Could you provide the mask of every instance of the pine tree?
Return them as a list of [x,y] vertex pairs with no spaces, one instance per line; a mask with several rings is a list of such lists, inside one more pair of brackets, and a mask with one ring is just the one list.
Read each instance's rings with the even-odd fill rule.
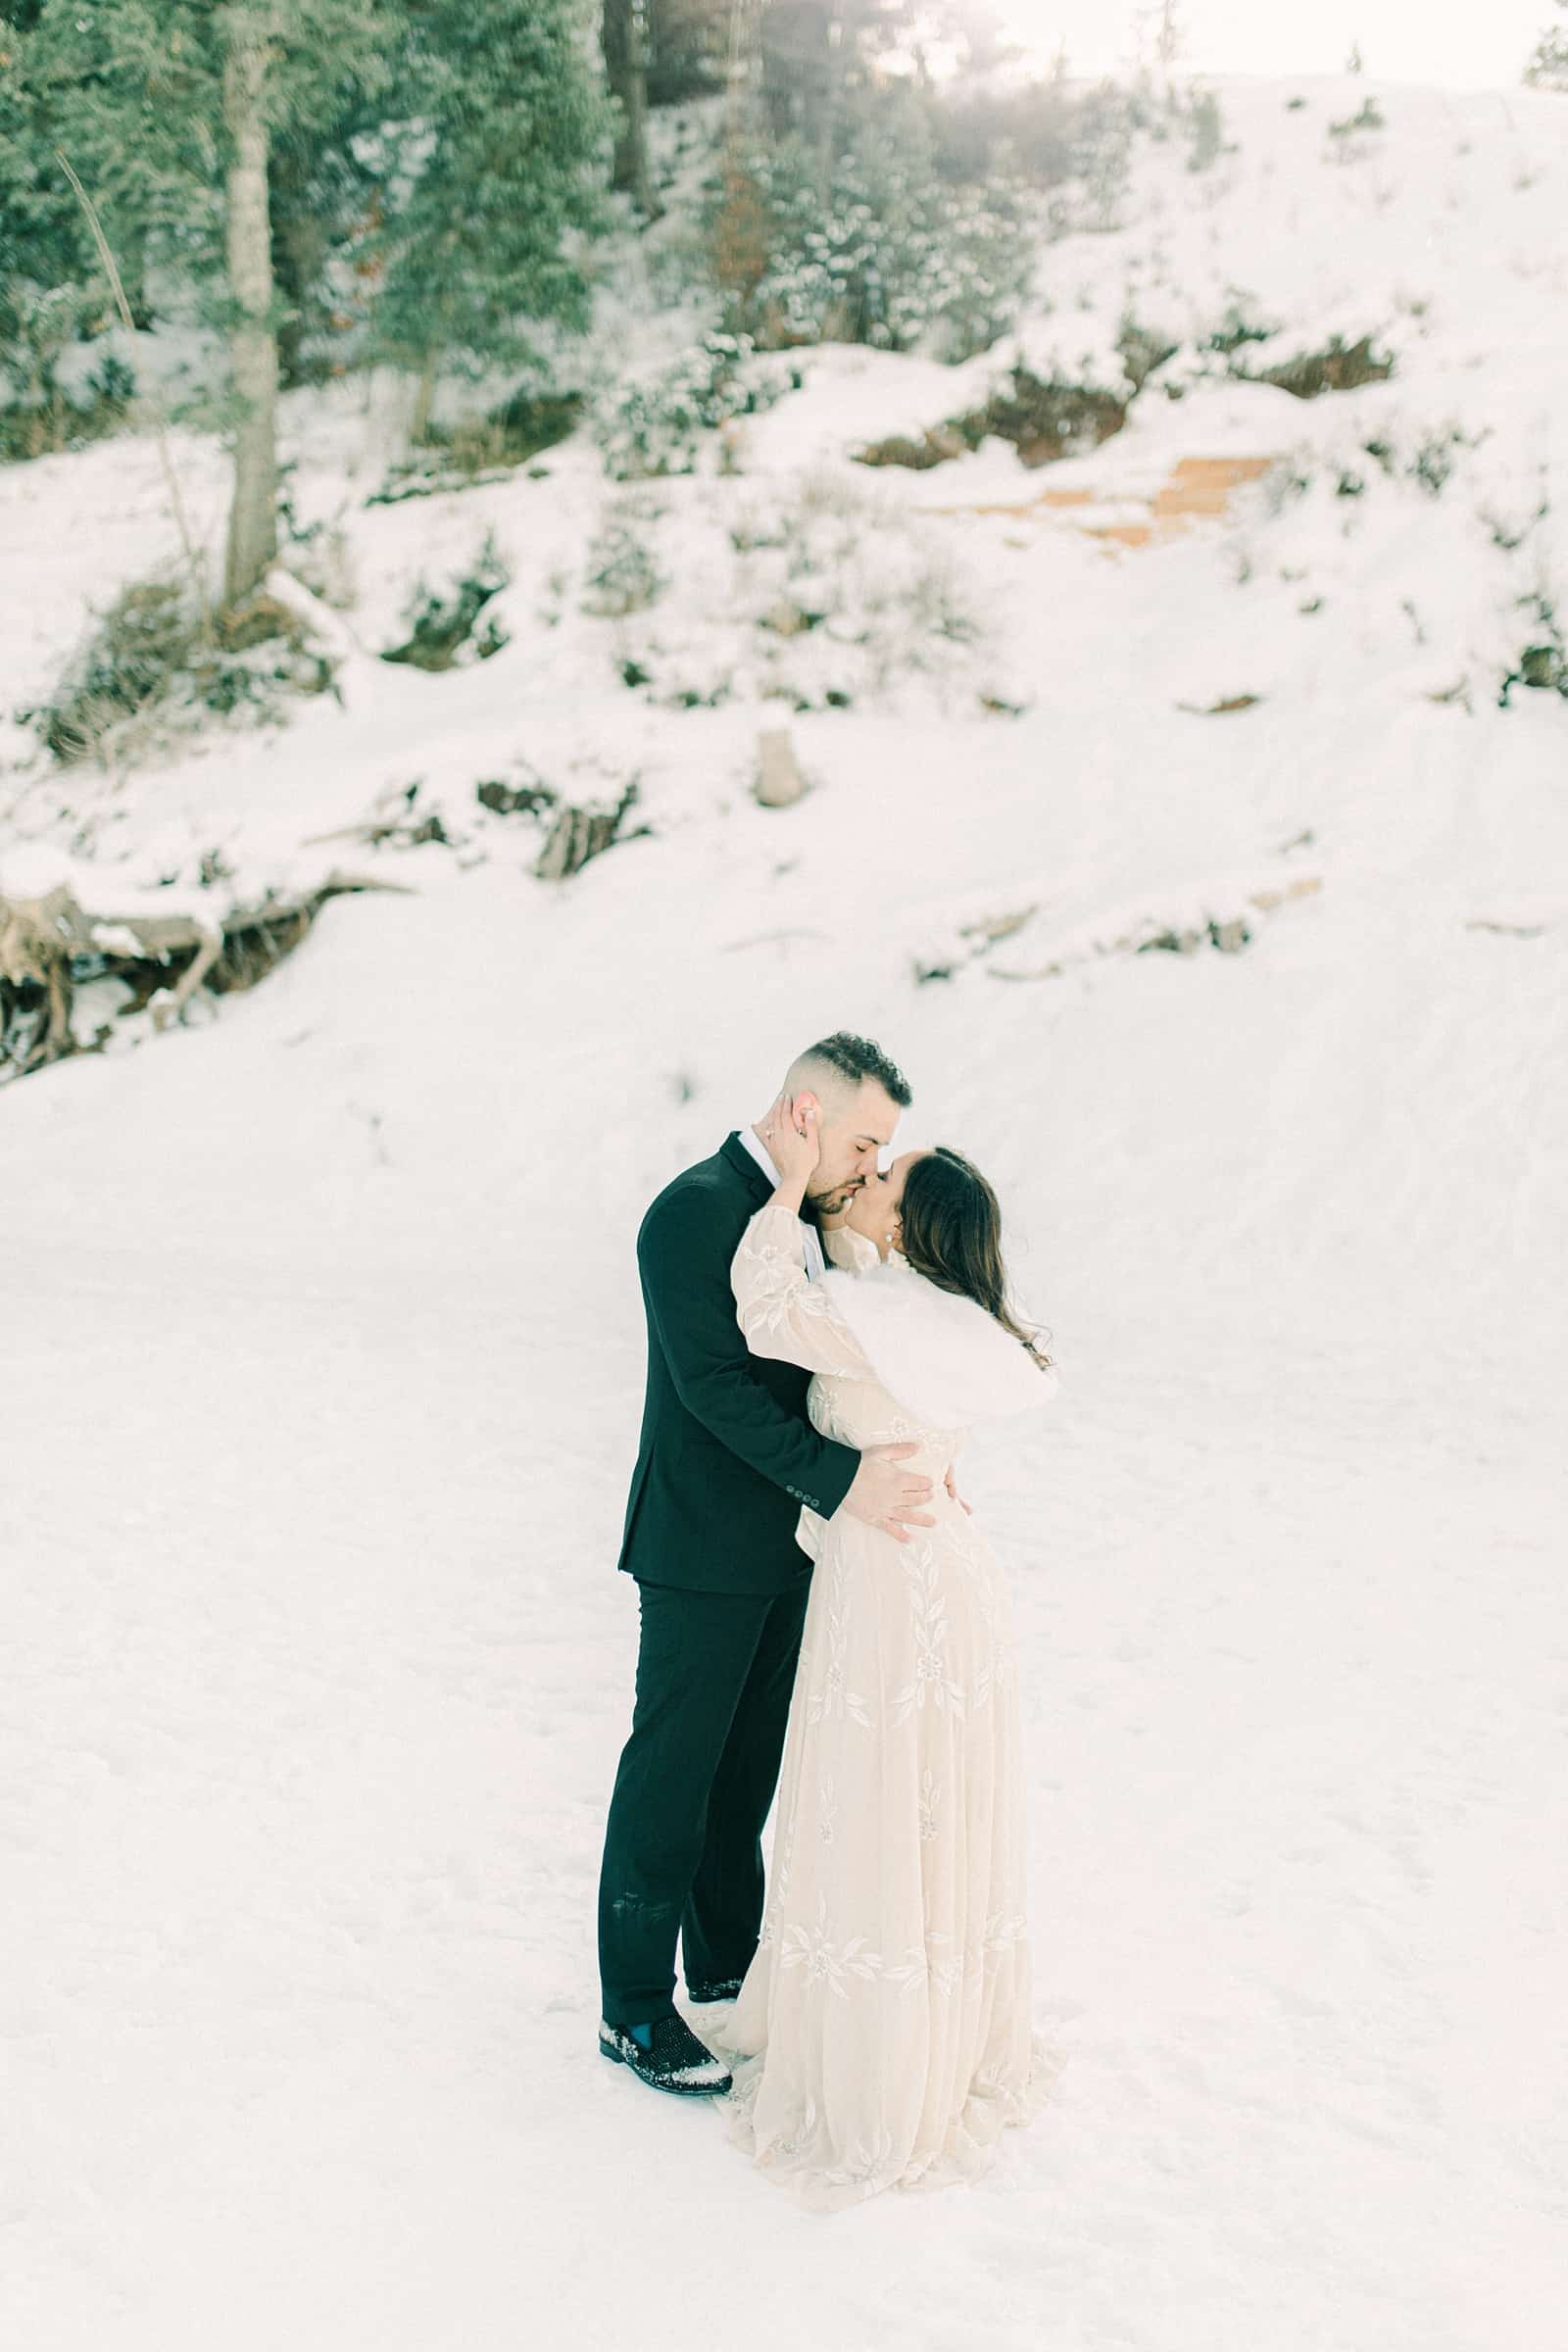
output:
[[16,395],[36,413],[54,387],[54,366],[60,350],[92,317],[85,225],[71,194],[50,161],[25,73],[29,36],[37,21],[41,0],[5,0],[0,6],[0,345]]
[[410,20],[408,47],[399,69],[400,96],[409,110],[396,140],[399,168],[388,176],[386,218],[373,242],[386,272],[375,315],[374,353],[417,372],[420,387],[414,427],[416,438],[426,429],[439,370],[526,366],[538,357],[530,324],[548,320],[573,330],[587,323],[588,279],[570,239],[599,220],[613,120],[592,66],[583,14],[576,0],[427,0]]
[[[1544,31],[1522,76],[1527,85],[1547,90],[1568,91],[1568,35],[1554,26]],[[1559,8],[1568,6],[1568,0],[1556,0]]]
[[29,150],[37,178],[31,210],[59,203],[69,163],[95,208],[111,250],[197,288],[203,316],[228,337],[233,386],[235,478],[224,568],[223,602],[232,604],[252,590],[275,551],[275,417],[278,308],[273,291],[269,185],[271,143],[279,131],[318,129],[341,111],[345,86],[370,94],[387,82],[390,18],[368,0],[72,0],[70,7],[44,7],[27,32],[22,56]]
[[648,85],[647,75],[648,19],[646,0],[603,0],[601,41],[608,83],[621,113],[615,140],[612,185],[631,193],[646,221],[654,220],[662,210],[654,193],[647,138]]

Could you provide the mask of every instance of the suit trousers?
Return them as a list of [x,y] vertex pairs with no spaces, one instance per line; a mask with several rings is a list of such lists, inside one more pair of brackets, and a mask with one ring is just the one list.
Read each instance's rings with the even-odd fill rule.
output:
[[639,1583],[641,1625],[632,1729],[618,1764],[607,1828],[599,1892],[598,1927],[603,2019],[615,2027],[650,2022],[672,2011],[677,1934],[688,1984],[742,1978],[757,1948],[763,1909],[762,1832],[776,1788],[810,1579],[809,1567],[781,1594],[719,1593]]

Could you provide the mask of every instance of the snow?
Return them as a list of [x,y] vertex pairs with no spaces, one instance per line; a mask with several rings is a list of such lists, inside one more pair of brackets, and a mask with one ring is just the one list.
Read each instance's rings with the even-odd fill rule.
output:
[[[700,2313],[750,2345],[1157,2352],[1546,2352],[1566,2291],[1561,1340],[1568,1133],[1566,712],[1557,695],[1498,687],[1533,625],[1517,600],[1562,586],[1561,119],[1552,101],[1388,91],[1376,164],[1321,163],[1322,120],[1353,112],[1367,84],[1311,85],[1314,130],[1276,82],[1221,90],[1236,155],[1212,177],[1149,159],[1128,228],[1045,249],[1042,284],[1092,292],[1065,347],[1114,335],[1130,265],[1163,271],[1180,315],[1218,324],[1228,282],[1253,288],[1288,349],[1377,328],[1397,353],[1393,379],[1309,404],[1174,363],[1186,387],[1089,457],[1032,473],[996,449],[921,475],[851,467],[860,438],[939,421],[960,373],[875,354],[808,354],[808,387],[748,425],[740,474],[616,487],[578,439],[503,485],[381,508],[359,392],[289,397],[298,512],[340,518],[358,590],[336,702],[123,775],[24,769],[24,728],[0,745],[0,891],[72,886],[111,913],[207,906],[199,860],[220,848],[238,900],[347,868],[402,887],[329,904],[307,944],[257,990],[4,1091],[6,1676],[0,1846],[9,1923],[0,2321],[26,2352],[450,2346],[675,2344]],[[1064,1380],[1051,1427],[976,1446],[962,1481],[1016,1575],[1030,1756],[1038,2023],[1070,2059],[1050,2109],[980,2186],[807,2218],[741,2164],[712,2112],[655,2099],[596,2056],[593,1906],[604,1809],[630,1708],[635,1596],[612,1567],[642,1396],[634,1224],[658,1185],[763,1106],[793,1050],[838,1024],[880,1036],[916,1086],[902,1142],[957,1142],[994,1177]],[[150,440],[0,471],[6,710],[47,689],[93,603],[172,549]],[[857,596],[934,564],[981,625],[922,671],[904,620],[847,711],[760,700],[769,679],[817,691],[820,631],[757,651],[776,577],[731,531],[855,494]],[[381,664],[416,576],[448,577],[492,526],[513,564],[502,655],[445,677]],[[1088,486],[1105,514],[1141,513],[1182,457],[1279,457],[1219,517],[1139,550],[1086,537],[1079,511],[935,513]],[[577,800],[641,781],[633,837],[561,886],[534,880],[538,825],[479,808],[473,783],[528,770]],[[647,614],[604,622],[578,610],[587,541],[631,500],[671,585]],[[374,850],[338,836],[414,780],[457,845]],[[788,722],[813,789],[784,812],[749,798],[758,729]],[[617,683],[623,654],[659,655],[661,689],[733,670],[728,703],[681,711]],[[1139,939],[1247,915],[1245,952],[1134,953]],[[212,443],[175,439],[215,554],[224,476]],[[1407,468],[1449,419],[1466,435],[1436,496]]]

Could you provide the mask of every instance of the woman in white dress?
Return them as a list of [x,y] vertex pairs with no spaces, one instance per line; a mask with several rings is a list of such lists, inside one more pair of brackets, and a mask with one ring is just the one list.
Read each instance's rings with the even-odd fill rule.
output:
[[889,2186],[936,2185],[984,2171],[1001,2130],[1036,2113],[1058,2063],[1032,2032],[1026,1889],[1025,1796],[1009,1592],[992,1551],[946,1481],[969,1428],[982,1419],[1036,1410],[1055,1390],[1055,1371],[1006,1300],[996,1196],[967,1161],[948,1151],[907,1154],[863,1194],[828,1247],[837,1268],[808,1282],[798,1213],[816,1152],[813,1112],[781,1101],[763,1132],[782,1181],[749,1226],[731,1266],[740,1321],[752,1350],[811,1369],[808,1413],[820,1432],[854,1446],[914,1442],[907,1467],[933,1478],[932,1523],[904,1541],[847,1517],[802,1513],[801,1541],[816,1559],[781,1768],[771,1876],[760,1945],[729,2017],[704,2029],[735,2061],[730,2130],[761,2169],[818,2209],[846,2205]]

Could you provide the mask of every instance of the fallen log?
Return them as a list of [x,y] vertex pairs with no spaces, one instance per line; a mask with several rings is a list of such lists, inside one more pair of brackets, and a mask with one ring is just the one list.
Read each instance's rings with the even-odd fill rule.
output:
[[322,906],[332,897],[401,886],[334,872],[312,891],[294,899],[274,895],[217,912],[128,913],[84,909],[68,885],[31,899],[0,897],[0,1082],[31,1073],[74,1053],[102,1050],[110,1031],[103,1025],[91,1041],[76,1036],[73,1017],[77,988],[105,977],[122,981],[130,993],[121,1014],[151,1008],[155,1028],[182,1019],[199,987],[218,995],[252,987],[301,943]]

